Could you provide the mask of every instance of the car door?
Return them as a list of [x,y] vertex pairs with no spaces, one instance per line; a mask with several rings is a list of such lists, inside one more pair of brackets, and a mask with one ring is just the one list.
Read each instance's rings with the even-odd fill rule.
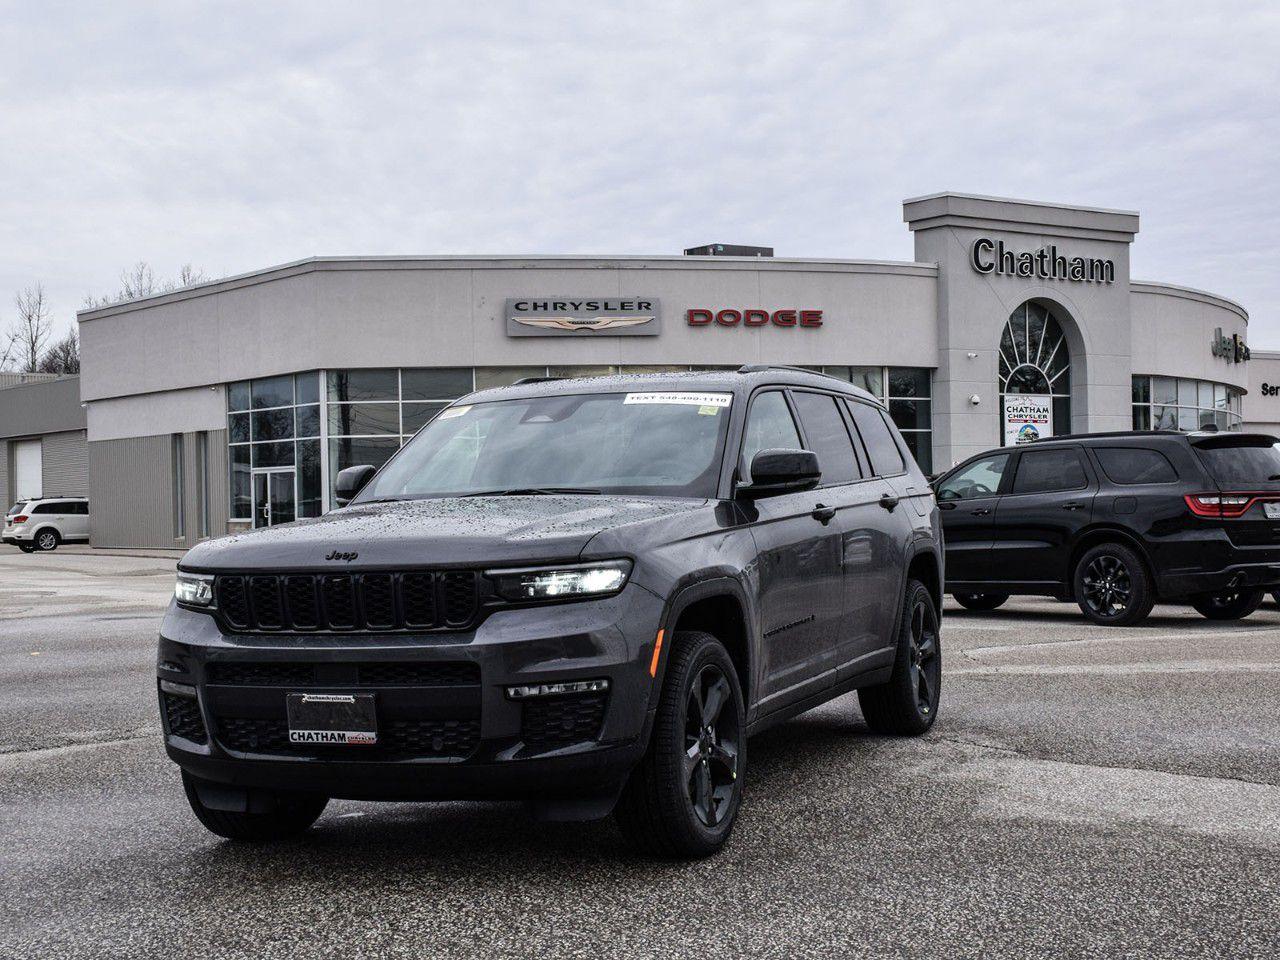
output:
[[[760,704],[767,711],[803,696],[814,681],[832,668],[834,637],[838,635],[843,607],[840,530],[832,525],[824,504],[832,495],[821,489],[761,498],[745,506],[756,546],[761,645]],[[753,396],[746,420],[739,462],[739,475],[749,482],[751,458],[762,449],[800,449],[803,445],[790,402],[784,389],[767,389]]]
[[990,553],[993,543],[995,514],[1000,495],[1010,475],[1009,467],[1014,454],[1006,451],[984,455],[960,466],[937,483],[936,492],[943,528],[947,588],[981,585],[990,577]]
[[846,398],[846,410],[859,442],[859,450],[869,479],[858,485],[856,509],[846,559],[846,586],[850,622],[862,638],[858,653],[862,657],[894,643],[909,549],[914,537],[913,510],[900,502],[907,493],[907,466],[902,449],[893,436],[884,412],[870,403]]
[[995,511],[990,579],[1001,583],[1051,586],[1065,582],[1070,546],[1079,532],[1091,522],[1097,482],[1082,450],[1077,444],[1043,449],[1024,448],[1018,455],[1011,487],[999,500]]
[[88,501],[78,501],[72,504],[73,514],[67,519],[70,532],[68,535],[76,539],[89,539],[89,528]]

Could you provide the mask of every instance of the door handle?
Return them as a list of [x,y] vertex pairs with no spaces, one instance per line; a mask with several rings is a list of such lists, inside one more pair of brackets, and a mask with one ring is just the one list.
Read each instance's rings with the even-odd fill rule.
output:
[[896,508],[900,501],[899,497],[889,493],[884,493],[878,501],[881,507],[890,512]]
[[825,525],[836,515],[836,508],[824,505],[819,503],[812,512],[811,516]]
[[1084,505],[1083,503],[1073,501],[1062,505],[1062,510],[1078,510],[1083,509]]
[[975,510],[971,511],[971,516],[985,516],[990,514],[990,510],[987,508],[980,508]]

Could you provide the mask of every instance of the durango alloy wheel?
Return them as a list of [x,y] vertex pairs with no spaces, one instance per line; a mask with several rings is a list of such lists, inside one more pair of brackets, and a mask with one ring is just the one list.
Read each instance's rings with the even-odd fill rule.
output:
[[1154,592],[1144,563],[1132,549],[1119,543],[1106,543],[1094,547],[1085,552],[1078,561],[1074,576],[1074,592],[1082,613],[1093,623],[1126,626],[1135,625],[1148,617],[1154,603]]
[[630,778],[614,814],[629,843],[646,854],[669,858],[703,857],[716,852],[730,835],[741,800],[746,766],[745,705],[736,669],[724,646],[712,635],[697,631],[675,632],[668,656],[649,748]]
[[1243,589],[1216,594],[1209,594],[1193,597],[1191,601],[1192,607],[1207,618],[1214,620],[1233,620],[1245,618],[1256,611],[1266,597],[1263,589]]

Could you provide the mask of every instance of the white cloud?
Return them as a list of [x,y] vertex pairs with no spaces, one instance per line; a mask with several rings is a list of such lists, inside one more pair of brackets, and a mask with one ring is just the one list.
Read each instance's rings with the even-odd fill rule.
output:
[[1280,15],[1274,5],[781,4],[594,6],[577,4],[118,4],[95,8],[16,4],[5,12],[7,40],[0,75],[0,322],[8,320],[5,292],[41,279],[67,321],[84,294],[111,291],[121,267],[143,258],[167,274],[189,260],[211,274],[233,273],[314,254],[405,253],[671,253],[712,240],[772,244],[781,254],[910,259],[912,245],[898,208],[904,198],[944,188],[1141,210],[1144,219],[1133,257],[1134,276],[1203,287],[1239,300],[1251,310],[1254,345],[1280,346],[1280,192],[1273,175],[1280,138]]

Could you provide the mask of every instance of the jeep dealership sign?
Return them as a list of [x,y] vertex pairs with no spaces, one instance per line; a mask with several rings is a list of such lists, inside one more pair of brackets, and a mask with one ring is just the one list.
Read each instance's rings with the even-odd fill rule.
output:
[[504,313],[507,335],[513,337],[546,336],[657,336],[660,332],[659,300],[651,298],[602,298],[598,299],[556,297],[512,299],[506,300]]

